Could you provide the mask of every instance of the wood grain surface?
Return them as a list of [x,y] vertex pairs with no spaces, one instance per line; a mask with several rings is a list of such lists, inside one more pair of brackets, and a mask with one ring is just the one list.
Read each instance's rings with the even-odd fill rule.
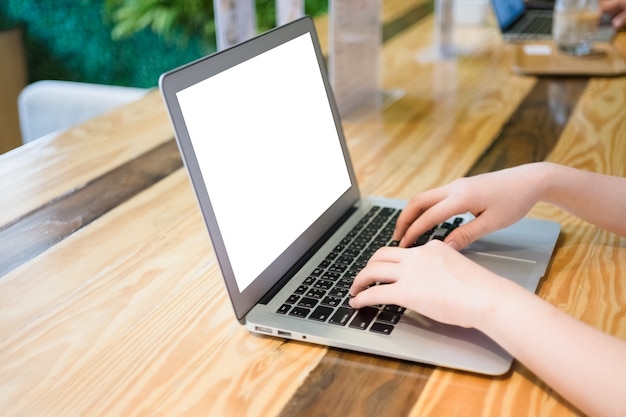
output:
[[[142,155],[166,141],[173,140],[173,132],[167,118],[162,100],[157,90],[148,94],[144,101],[135,102],[113,110],[70,129],[56,137],[39,139],[36,144],[28,144],[0,156],[0,177],[4,179],[0,184],[0,194],[4,200],[12,204],[4,204],[0,214],[0,227],[10,224],[65,194],[84,187],[88,183],[112,170]],[[118,140],[110,139],[113,134]],[[81,156],[88,152],[88,158]]]
[[145,153],[140,158],[134,159],[116,168],[89,182],[80,188],[70,190],[70,192],[55,199],[25,216],[18,221],[0,229],[0,253],[4,254],[0,260],[0,276],[45,251],[71,234],[80,229],[134,196],[182,167],[182,161],[175,142],[173,139]]

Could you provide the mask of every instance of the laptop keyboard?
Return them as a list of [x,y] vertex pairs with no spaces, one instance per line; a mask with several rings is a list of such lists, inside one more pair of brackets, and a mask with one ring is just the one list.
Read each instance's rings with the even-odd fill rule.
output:
[[[406,308],[394,305],[383,305],[366,307],[358,310],[352,309],[348,303],[349,297],[348,292],[354,278],[377,249],[384,246],[397,246],[398,242],[391,239],[400,210],[386,207],[373,206],[366,215],[306,278],[293,294],[288,297],[276,312],[280,314],[342,326],[354,329],[388,335],[392,332]],[[421,245],[432,239],[443,239],[455,228],[462,223],[463,219],[459,217],[451,221],[438,225],[423,235],[415,242],[415,246]]]
[[529,19],[524,19],[522,23],[512,28],[511,33],[542,34],[548,35],[552,33],[552,15],[536,15]]

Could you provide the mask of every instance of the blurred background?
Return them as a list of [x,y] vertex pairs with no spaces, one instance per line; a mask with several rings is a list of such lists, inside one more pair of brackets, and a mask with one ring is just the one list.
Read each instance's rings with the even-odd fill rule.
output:
[[[206,0],[1,0],[0,5],[0,31],[21,28],[25,51],[27,83],[50,79],[147,88],[156,86],[161,73],[214,51],[216,47],[213,13],[213,2]],[[259,32],[275,27],[275,0],[256,0],[257,23]],[[327,11],[327,0],[305,0],[305,14],[316,16]],[[7,57],[0,57],[0,68],[5,65]]]
[[[158,85],[159,76],[167,71],[216,51],[214,4],[209,0],[0,0],[0,154],[40,138],[58,134],[65,129],[137,98]],[[256,19],[257,34],[276,26],[276,0],[223,0],[219,0],[222,12],[236,7],[253,8]],[[315,17],[328,11],[328,0],[304,0],[304,13]]]

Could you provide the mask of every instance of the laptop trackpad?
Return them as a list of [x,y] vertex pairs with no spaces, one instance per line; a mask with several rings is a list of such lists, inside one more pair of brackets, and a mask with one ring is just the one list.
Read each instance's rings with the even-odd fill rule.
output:
[[508,278],[531,291],[535,291],[542,274],[538,270],[538,266],[536,262],[530,260],[520,259],[488,253],[467,251],[462,253],[468,258],[480,265],[501,276]]

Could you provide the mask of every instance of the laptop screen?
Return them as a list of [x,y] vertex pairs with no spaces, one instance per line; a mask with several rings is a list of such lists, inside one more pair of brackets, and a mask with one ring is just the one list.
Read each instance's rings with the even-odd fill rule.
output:
[[506,29],[523,14],[526,8],[524,0],[491,0],[491,2],[495,16],[501,29]]
[[233,272],[239,292],[243,291],[337,200],[350,188],[352,184],[331,110],[310,33],[306,33],[179,91],[176,95]]

